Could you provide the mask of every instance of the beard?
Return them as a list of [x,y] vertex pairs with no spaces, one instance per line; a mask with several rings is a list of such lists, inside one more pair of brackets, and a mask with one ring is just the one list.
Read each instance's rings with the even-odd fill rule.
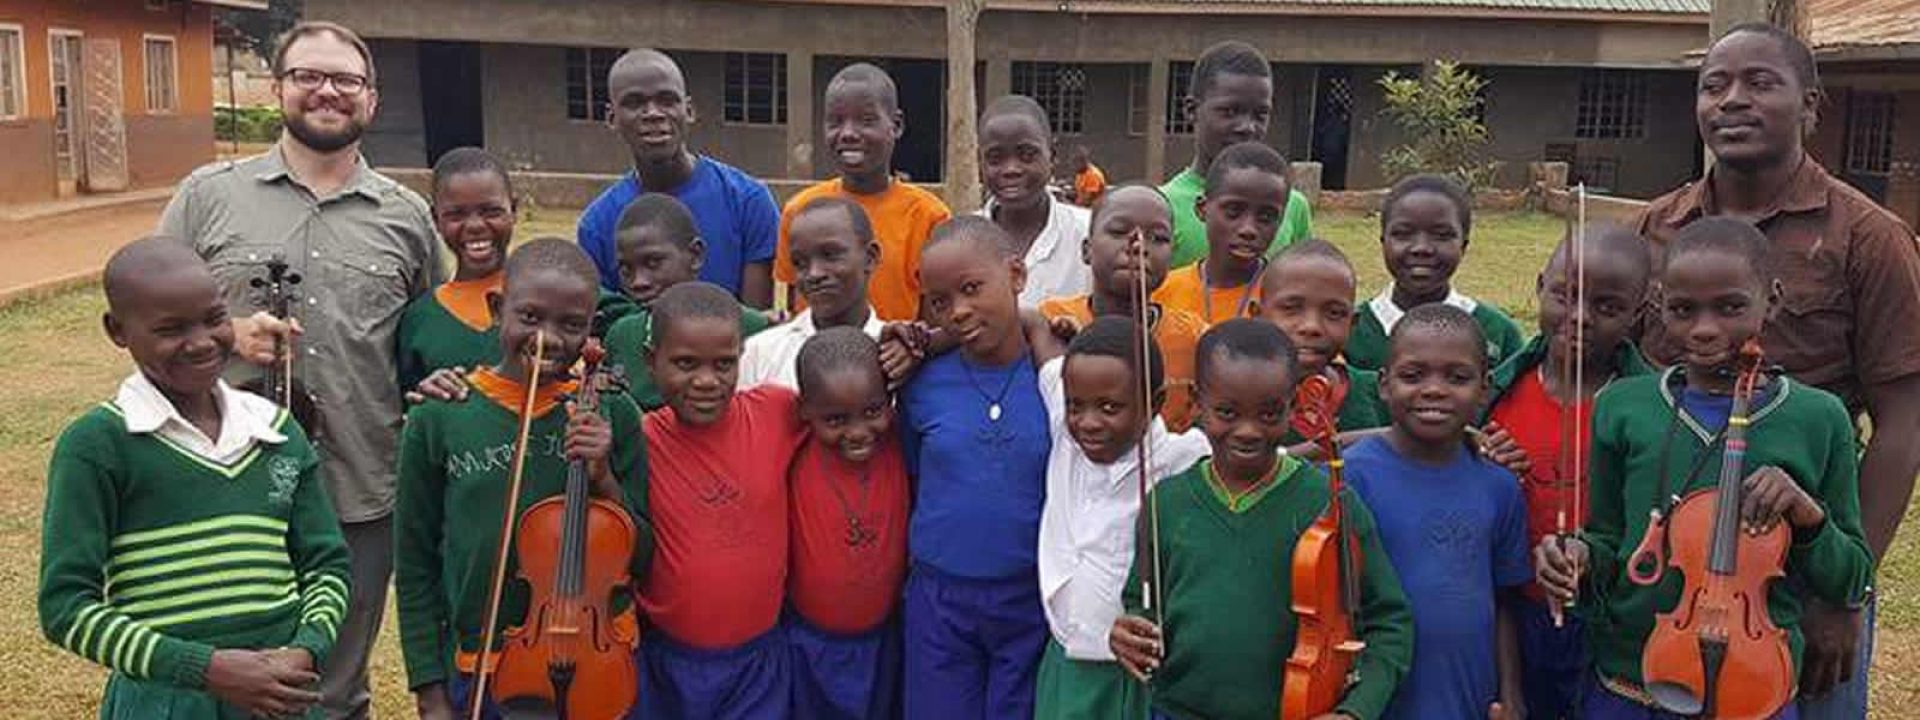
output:
[[287,117],[284,125],[288,133],[298,142],[319,153],[332,153],[350,146],[359,141],[365,131],[365,123],[356,117],[349,117],[347,124],[341,128],[332,130],[316,127],[307,121],[304,113]]

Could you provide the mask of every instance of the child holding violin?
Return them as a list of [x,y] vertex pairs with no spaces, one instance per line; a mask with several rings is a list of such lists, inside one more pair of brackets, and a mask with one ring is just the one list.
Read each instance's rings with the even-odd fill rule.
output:
[[[563,494],[571,460],[586,461],[592,496],[618,502],[638,529],[629,574],[644,578],[652,553],[652,529],[645,515],[648,469],[646,446],[640,441],[640,411],[625,394],[609,389],[600,395],[598,412],[573,412],[580,383],[569,374],[589,337],[598,289],[595,267],[574,243],[558,238],[540,238],[516,250],[506,262],[503,292],[490,298],[501,341],[499,364],[474,371],[464,378],[464,401],[429,400],[409,411],[401,444],[395,526],[395,583],[400,635],[408,682],[422,718],[466,717],[493,595],[507,495],[529,382],[533,398],[518,503],[522,515],[539,500]],[[497,630],[520,625],[529,600],[524,584],[509,582],[499,604]],[[630,645],[636,636],[627,593],[606,599],[619,614],[613,633]],[[489,700],[484,717],[501,718],[504,712]],[[490,650],[486,670],[492,673],[499,650]]]
[[[1538,579],[1552,601],[1565,602],[1579,595],[1600,685],[1587,695],[1582,715],[1593,720],[1636,720],[1701,714],[1791,718],[1803,638],[1798,625],[1805,592],[1835,604],[1857,606],[1865,601],[1873,564],[1859,525],[1856,446],[1851,419],[1836,396],[1764,370],[1751,345],[1779,307],[1780,285],[1768,274],[1768,240],[1751,225],[1734,219],[1706,218],[1687,227],[1668,245],[1660,309],[1668,342],[1684,349],[1683,364],[1654,375],[1620,380],[1599,395],[1592,421],[1591,511],[1585,532],[1560,542],[1543,542],[1534,552]],[[1704,673],[1700,649],[1730,638],[1741,643],[1729,656],[1741,658],[1741,673],[1692,687],[1671,677]],[[1720,598],[1728,586],[1766,592],[1765,615],[1729,612]],[[1735,573],[1709,569],[1710,543],[1735,551]],[[1716,503],[1734,500],[1739,507],[1715,519]],[[1674,632],[1696,632],[1699,637],[1669,642]],[[1703,513],[1690,505],[1702,499],[1710,504]],[[1727,628],[1710,626],[1721,615]]]

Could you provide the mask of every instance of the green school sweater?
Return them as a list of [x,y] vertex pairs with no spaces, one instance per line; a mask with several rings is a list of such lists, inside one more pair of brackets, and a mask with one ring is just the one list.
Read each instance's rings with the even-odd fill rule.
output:
[[[1593,469],[1589,490],[1591,516],[1584,536],[1591,548],[1590,581],[1583,587],[1582,612],[1586,617],[1597,669],[1603,675],[1639,685],[1643,650],[1658,613],[1672,610],[1680,600],[1684,578],[1671,570],[1654,587],[1637,586],[1626,577],[1627,561],[1644,536],[1661,472],[1672,478],[1671,490],[1680,495],[1717,485],[1722,444],[1706,446],[1715,429],[1704,428],[1677,408],[1678,385],[1670,382],[1679,368],[1625,380],[1611,385],[1597,397],[1592,427]],[[1830,393],[1782,377],[1771,385],[1771,397],[1752,411],[1745,465],[1747,473],[1766,465],[1779,466],[1827,510],[1827,521],[1814,532],[1797,531],[1786,561],[1786,578],[1771,585],[1766,604],[1774,624],[1787,631],[1797,667],[1804,643],[1799,624],[1803,599],[1796,592],[1809,592],[1838,605],[1856,605],[1862,601],[1874,568],[1861,531],[1853,425],[1842,403]],[[1701,453],[1711,453],[1694,477],[1681,479]],[[1671,427],[1672,450],[1663,469],[1660,457]]]
[[[478,393],[463,402],[428,401],[409,411],[400,448],[398,494],[394,518],[395,552],[395,599],[409,689],[448,680],[456,670],[453,661],[457,651],[478,651],[496,561],[518,423],[517,413]],[[623,501],[638,529],[631,570],[636,580],[643,577],[651,559],[654,533],[644,511],[647,495],[647,462],[638,409],[621,394],[603,394],[601,412],[611,425],[615,442],[609,463],[625,491]],[[521,513],[542,499],[563,495],[569,466],[562,456],[567,414],[557,406],[533,421],[519,502]],[[525,585],[511,582],[500,613],[502,629],[520,624],[526,608]]]
[[[652,332],[651,313],[647,309],[629,305],[629,310],[606,331],[604,343],[610,365],[624,368],[629,394],[640,407],[649,411],[660,407],[665,403],[644,361],[644,348],[651,342]],[[741,305],[739,328],[743,340],[769,327],[769,320],[758,310]]]
[[38,609],[45,637],[64,648],[128,677],[188,689],[203,689],[207,665],[215,649],[304,647],[322,668],[345,613],[349,594],[349,553],[317,471],[318,460],[302,429],[282,410],[273,427],[287,438],[280,444],[259,443],[231,465],[219,465],[154,434],[129,433],[119,407],[105,402],[80,416],[60,435],[50,461],[43,527]]
[[[1295,646],[1296,618],[1291,609],[1291,561],[1300,535],[1328,505],[1330,494],[1326,476],[1312,466],[1297,464],[1263,499],[1239,513],[1230,513],[1209,486],[1209,460],[1159,484],[1153,491],[1160,529],[1163,612],[1166,657],[1152,684],[1154,708],[1173,717],[1192,720],[1268,720],[1278,716],[1285,665]],[[1372,514],[1355,495],[1343,491],[1348,526],[1356,535],[1364,568],[1360,579],[1362,602],[1357,634],[1368,644],[1355,665],[1359,680],[1336,709],[1364,720],[1379,718],[1411,663],[1413,636],[1412,610],[1376,533]],[[1143,615],[1139,588],[1140,574],[1151,570],[1136,560],[1122,597],[1129,614]]]
[[[1490,389],[1489,398],[1482,410],[1481,423],[1491,418],[1493,409],[1523,377],[1547,360],[1549,347],[1547,335],[1537,333],[1527,343],[1490,373]],[[1645,359],[1643,355],[1631,341],[1623,341],[1614,354],[1615,381],[1651,374],[1657,371]]]
[[[1336,431],[1343,432],[1384,427],[1391,423],[1391,418],[1379,393],[1379,372],[1348,366],[1346,370],[1348,377],[1349,387],[1335,418]],[[1283,440],[1283,445],[1290,446],[1306,441],[1298,433],[1290,428]]]
[[400,387],[409,392],[436,369],[462,367],[470,370],[489,365],[499,360],[501,348],[497,325],[477,331],[453,315],[438,299],[434,293],[427,293],[410,302],[400,319],[396,340]]
[[[1344,351],[1345,360],[1350,366],[1374,370],[1381,370],[1387,362],[1389,334],[1371,306],[1371,301],[1358,305],[1354,326]],[[1471,314],[1483,330],[1488,346],[1488,368],[1498,367],[1509,357],[1521,349],[1524,338],[1517,324],[1501,310],[1483,301],[1477,301]]]

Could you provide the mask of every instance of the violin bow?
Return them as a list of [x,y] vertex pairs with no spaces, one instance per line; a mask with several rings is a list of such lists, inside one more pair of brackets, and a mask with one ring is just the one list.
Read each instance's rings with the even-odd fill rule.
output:
[[[1162,624],[1164,610],[1157,593],[1163,590],[1157,510],[1150,493],[1152,452],[1150,447],[1152,418],[1148,417],[1148,431],[1141,436],[1136,444],[1136,454],[1140,511],[1147,514],[1147,536],[1141,544],[1149,555],[1149,574],[1142,579],[1143,608],[1153,614],[1156,627]],[[1152,362],[1151,343],[1151,300],[1146,275],[1147,254],[1145,232],[1139,229],[1134,229],[1130,251],[1135,253],[1135,261],[1132,311],[1138,332],[1136,374],[1139,380],[1140,399],[1143,412],[1153,413],[1153,395],[1148,364]]]
[[531,362],[527,372],[527,388],[520,410],[520,423],[515,442],[499,546],[481,644],[475,669],[475,678],[469,700],[469,720],[481,720],[489,675],[487,664],[496,636],[512,538],[518,512],[519,498],[529,441],[533,410],[536,402],[540,368],[544,360],[544,332],[536,330],[532,342]]
[[[1587,402],[1584,395],[1587,306],[1584,250],[1586,226],[1587,194],[1582,182],[1576,185],[1576,222],[1565,268],[1571,268],[1574,335],[1574,352],[1563,353],[1562,382],[1572,382],[1570,402],[1561,415],[1559,465],[1557,483],[1562,486],[1557,498],[1555,541],[1563,552],[1570,525],[1582,522],[1587,448],[1581,420]],[[1549,611],[1555,628],[1564,627],[1566,603],[1550,602]]]

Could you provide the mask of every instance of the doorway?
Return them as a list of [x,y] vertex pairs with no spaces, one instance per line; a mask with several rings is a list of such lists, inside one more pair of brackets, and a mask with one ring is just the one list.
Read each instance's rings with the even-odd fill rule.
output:
[[432,166],[447,151],[464,146],[483,147],[485,143],[481,48],[473,43],[421,41],[418,46],[421,98],[428,166]]
[[82,179],[81,153],[78,138],[81,127],[83,34],[77,31],[56,29],[49,32],[51,91],[53,106],[55,162],[59,196],[69,196],[76,193]]
[[906,131],[896,146],[893,161],[895,170],[906,174],[915,183],[932,183],[941,181],[944,158],[945,102],[946,75],[944,60],[889,59],[880,63],[893,79],[898,89],[900,108],[906,118]]
[[1353,101],[1352,72],[1349,66],[1322,66],[1317,69],[1314,94],[1311,159],[1322,164],[1322,188],[1330,190],[1346,190]]

